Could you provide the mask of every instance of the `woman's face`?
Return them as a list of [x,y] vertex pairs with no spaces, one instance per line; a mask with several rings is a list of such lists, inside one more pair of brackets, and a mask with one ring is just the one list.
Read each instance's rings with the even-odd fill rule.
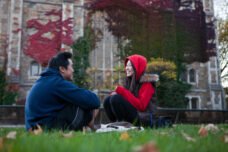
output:
[[129,61],[131,60],[128,60],[125,68],[126,73],[127,77],[132,77],[134,73],[133,67],[131,62]]

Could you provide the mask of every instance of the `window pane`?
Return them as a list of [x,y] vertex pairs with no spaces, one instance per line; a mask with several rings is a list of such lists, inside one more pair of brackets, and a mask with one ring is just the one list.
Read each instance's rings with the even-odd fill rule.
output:
[[216,68],[215,63],[216,61],[213,57],[210,62],[210,67],[212,68]]
[[31,63],[30,75],[33,76],[38,76],[39,74],[39,64],[38,63],[34,61],[34,62]]
[[187,82],[187,72],[185,71],[183,71],[181,75],[181,81]]
[[192,98],[191,102],[192,100],[192,109],[194,109],[198,108],[198,98]]
[[192,69],[189,71],[190,81],[191,82],[195,82],[195,71],[196,70]]

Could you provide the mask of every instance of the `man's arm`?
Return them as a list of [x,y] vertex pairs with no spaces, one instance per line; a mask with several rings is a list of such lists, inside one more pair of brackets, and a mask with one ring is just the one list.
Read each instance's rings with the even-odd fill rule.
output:
[[77,87],[77,86],[70,82],[66,80],[65,80],[61,82],[58,87],[58,91],[57,93],[59,97],[68,102],[78,106],[86,110],[89,110],[98,108],[100,105],[100,101],[96,95],[92,92],[82,88]]

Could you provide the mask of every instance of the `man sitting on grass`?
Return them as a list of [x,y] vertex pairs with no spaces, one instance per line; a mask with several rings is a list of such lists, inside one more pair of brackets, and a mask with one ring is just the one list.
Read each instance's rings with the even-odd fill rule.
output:
[[44,128],[49,129],[56,128],[54,129],[71,130],[80,130],[84,127],[88,126],[93,129],[94,120],[98,112],[98,109],[100,105],[100,102],[97,96],[93,93],[87,90],[78,87],[69,81],[72,81],[73,77],[73,64],[71,59],[72,54],[68,52],[61,52],[57,54],[49,61],[48,68],[40,74],[41,77],[37,80],[31,89],[28,95],[26,100],[25,111],[25,118],[26,130],[34,129],[38,124]]

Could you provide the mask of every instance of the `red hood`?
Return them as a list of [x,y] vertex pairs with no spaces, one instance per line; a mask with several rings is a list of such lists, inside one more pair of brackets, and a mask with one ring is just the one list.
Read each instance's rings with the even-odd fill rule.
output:
[[141,75],[145,72],[146,68],[147,62],[146,58],[140,55],[133,55],[125,58],[125,62],[124,63],[126,68],[126,64],[128,60],[130,60],[134,66],[136,71],[136,81],[138,80]]

